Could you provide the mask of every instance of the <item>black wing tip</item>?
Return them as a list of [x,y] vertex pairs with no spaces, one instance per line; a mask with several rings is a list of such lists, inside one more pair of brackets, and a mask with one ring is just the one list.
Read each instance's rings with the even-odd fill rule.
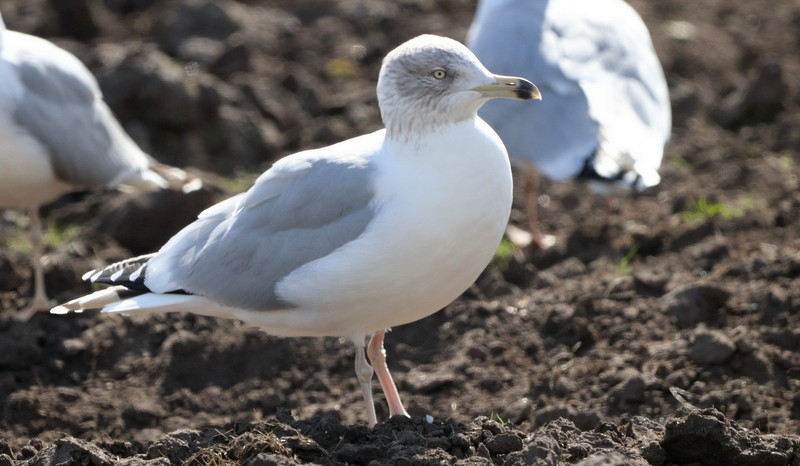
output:
[[147,292],[151,291],[145,284],[146,271],[149,261],[156,255],[153,253],[123,260],[109,265],[103,268],[93,270],[86,273],[82,276],[83,280],[91,283],[95,283],[122,286],[132,291],[141,292]]

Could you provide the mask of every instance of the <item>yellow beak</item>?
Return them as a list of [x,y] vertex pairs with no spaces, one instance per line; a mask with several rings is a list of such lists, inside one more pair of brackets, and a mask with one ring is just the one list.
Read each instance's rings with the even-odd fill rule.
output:
[[541,100],[541,94],[538,88],[531,82],[523,78],[498,75],[494,75],[495,83],[474,88],[473,90],[479,92],[484,96],[490,98],[508,98],[520,100],[531,100],[529,99]]

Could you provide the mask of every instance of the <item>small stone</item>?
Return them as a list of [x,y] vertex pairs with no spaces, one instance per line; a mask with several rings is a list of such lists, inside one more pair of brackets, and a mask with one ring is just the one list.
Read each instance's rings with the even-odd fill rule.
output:
[[742,88],[728,95],[716,110],[713,115],[719,125],[728,129],[737,129],[742,126],[763,122],[773,121],[783,108],[783,102],[787,94],[788,89],[784,81],[781,65],[776,62],[767,62],[761,66]]
[[554,383],[553,390],[556,395],[560,397],[564,397],[568,395],[577,391],[578,387],[575,381],[567,377],[559,376]]
[[600,417],[595,411],[583,410],[584,411],[579,411],[572,415],[571,418],[576,427],[582,431],[586,432],[595,429],[599,425],[600,421]]
[[491,456],[490,452],[487,447],[484,443],[482,443],[478,445],[476,454],[481,457],[489,459],[491,458]]
[[412,431],[408,430],[398,432],[395,442],[402,445],[415,445],[420,443],[420,437]]
[[695,88],[696,84],[688,80],[677,80],[670,89],[670,96],[673,112],[673,124],[677,127],[685,128],[693,117],[702,104],[701,96],[697,89]]
[[574,257],[570,257],[550,268],[549,272],[562,279],[574,277],[586,273],[586,265],[579,259]]
[[775,369],[771,359],[765,355],[762,351],[758,350],[748,354],[744,355],[739,359],[737,357],[737,362],[740,368],[739,371],[742,376],[750,378],[761,384],[767,383],[773,380]]
[[614,391],[618,398],[626,402],[633,403],[641,403],[644,399],[644,395],[646,391],[647,384],[642,375],[638,373],[630,376],[618,384],[617,388]]
[[176,52],[176,57],[185,62],[195,62],[206,65],[211,63],[224,52],[224,44],[216,40],[200,37],[191,37],[181,43]]
[[[700,242],[705,238],[715,234],[714,225],[709,221],[704,221],[700,222],[693,222],[682,224],[672,235],[670,245],[672,250],[677,251],[681,250],[693,244]],[[677,202],[673,209],[680,211],[687,207]]]
[[530,399],[526,397],[522,397],[507,407],[507,415],[513,424],[518,424],[529,419],[532,407]]
[[100,29],[98,25],[98,9],[85,0],[49,0],[48,2],[51,8],[55,10],[62,33],[81,41],[89,41],[94,38],[100,33]]
[[236,17],[237,4],[229,0],[188,0],[176,3],[161,14],[158,26],[159,41],[162,48],[169,53],[174,53],[184,41],[192,37],[203,37],[218,40],[223,40],[241,29],[242,25]]
[[425,440],[425,447],[431,449],[438,448],[445,451],[449,451],[451,444],[447,438],[441,437],[432,437]]
[[721,286],[713,284],[690,284],[679,288],[669,293],[662,298],[664,312],[675,317],[679,327],[684,328],[690,327],[702,322],[712,322],[718,317],[720,309],[725,305],[732,294]]
[[557,304],[547,311],[546,316],[546,320],[542,330],[549,334],[553,334],[564,328],[569,326],[573,319],[575,311],[573,307],[565,304]]
[[42,349],[33,342],[25,340],[18,340],[2,339],[0,342],[0,370],[27,370],[42,359]]
[[727,361],[735,352],[736,346],[732,339],[722,332],[715,330],[708,330],[702,329],[697,331],[691,339],[690,348],[690,356],[696,363],[704,365],[710,365],[721,364]]
[[549,422],[562,418],[570,418],[571,412],[567,408],[555,406],[542,409],[535,413],[533,423],[534,428],[541,426]]
[[348,463],[355,463],[360,462],[358,456],[359,451],[358,446],[351,443],[347,443],[340,446],[336,451],[336,456],[338,460]]
[[633,275],[635,285],[641,287],[658,294],[662,293],[666,287],[670,277],[669,274],[661,271],[645,270],[640,271],[636,270]]
[[75,356],[81,353],[86,350],[87,346],[87,342],[79,338],[71,338],[69,339],[65,339],[62,344],[64,355],[70,357]]
[[450,444],[454,447],[463,449],[467,449],[470,445],[470,441],[468,437],[462,433],[453,433],[449,438]]
[[766,322],[773,322],[780,314],[788,314],[792,312],[793,307],[791,298],[783,288],[777,285],[771,285],[756,298],[759,310],[762,316],[762,320]]
[[507,433],[501,433],[491,438],[486,440],[485,444],[490,453],[494,455],[502,455],[521,450],[523,446],[522,439],[515,434],[505,432]]
[[561,464],[560,455],[563,450],[557,439],[544,435],[536,436],[526,445],[522,451],[514,452],[505,457],[504,466],[521,466],[535,464],[539,465],[552,464]]
[[245,43],[238,42],[233,44],[219,55],[210,66],[210,71],[222,79],[226,79],[235,73],[240,72],[252,71],[251,57],[252,53],[250,49]]

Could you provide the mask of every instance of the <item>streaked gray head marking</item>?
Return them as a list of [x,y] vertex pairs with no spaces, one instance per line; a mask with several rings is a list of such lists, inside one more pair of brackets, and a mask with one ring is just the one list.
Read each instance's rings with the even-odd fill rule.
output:
[[[378,83],[378,98],[383,120],[389,136],[395,138],[408,138],[410,134],[426,132],[446,124],[462,121],[475,116],[479,107],[490,97],[533,98],[535,86],[524,80],[495,76],[486,69],[469,49],[455,40],[432,35],[422,35],[406,42],[389,53],[384,60]],[[525,86],[522,94],[511,92],[520,88],[513,86]],[[499,77],[505,79],[498,92]],[[509,82],[509,78],[518,80]]]

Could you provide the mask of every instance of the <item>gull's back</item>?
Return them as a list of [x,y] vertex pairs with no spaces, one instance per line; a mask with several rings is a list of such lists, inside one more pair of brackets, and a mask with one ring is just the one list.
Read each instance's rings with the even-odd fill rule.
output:
[[127,184],[134,188],[149,189],[166,186],[165,180],[149,170],[152,161],[127,135],[104,102],[97,81],[77,58],[46,40],[25,34],[6,30],[0,17],[0,100],[0,168],[0,207],[28,207],[49,201],[71,189]]
[[660,179],[657,173],[671,129],[671,112],[666,81],[646,27],[637,13],[622,0],[481,0],[468,37],[468,45],[487,67],[504,74],[525,76],[536,81],[543,95],[541,105],[512,107],[501,101],[488,102],[479,113],[501,136],[512,158],[529,162],[551,179],[562,180],[582,176],[616,186],[642,188],[658,184]]

